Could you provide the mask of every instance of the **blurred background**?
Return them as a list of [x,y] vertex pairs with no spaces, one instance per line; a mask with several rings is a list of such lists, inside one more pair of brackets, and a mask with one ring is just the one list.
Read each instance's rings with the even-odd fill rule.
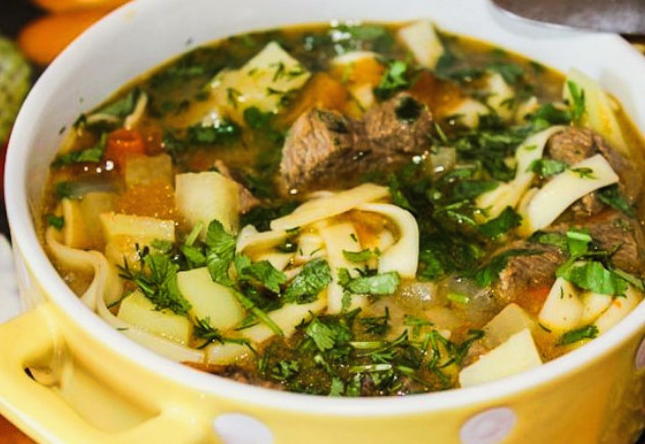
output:
[[[12,125],[21,103],[31,86],[38,76],[55,57],[61,51],[77,36],[111,10],[125,3],[128,0],[0,0],[0,180],[3,176],[6,146]],[[3,197],[0,197],[0,233],[8,234],[8,228],[4,212]],[[0,196],[4,196],[3,182],[0,182]]]

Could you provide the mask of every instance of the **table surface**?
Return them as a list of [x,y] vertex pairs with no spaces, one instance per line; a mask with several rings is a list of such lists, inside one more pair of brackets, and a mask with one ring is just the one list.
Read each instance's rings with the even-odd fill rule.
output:
[[[15,37],[24,24],[43,13],[42,11],[27,0],[0,0],[0,34],[11,37]],[[0,416],[0,443],[5,444],[30,444],[34,442],[4,418]],[[9,231],[3,204],[2,199],[0,196],[0,232],[8,235]],[[645,51],[645,36],[630,39],[640,46]],[[636,444],[645,444],[645,433],[644,433]]]

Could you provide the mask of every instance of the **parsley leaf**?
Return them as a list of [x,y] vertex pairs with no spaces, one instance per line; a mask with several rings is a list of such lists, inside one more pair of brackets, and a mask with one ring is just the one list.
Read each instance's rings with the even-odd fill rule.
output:
[[107,140],[107,136],[106,133],[102,133],[97,143],[92,147],[77,151],[72,151],[64,154],[58,155],[51,165],[56,168],[77,163],[96,163],[101,161],[105,152]]
[[266,260],[252,263],[249,257],[240,253],[234,260],[236,269],[240,280],[255,280],[274,293],[280,293],[280,285],[286,282],[287,278],[283,272],[274,268],[272,264]]
[[286,289],[283,296],[285,302],[294,302],[300,304],[312,302],[316,299],[318,295],[332,280],[331,273],[328,263],[323,259],[319,258],[311,261],[305,264],[301,272],[294,278]]
[[485,236],[492,239],[496,238],[506,233],[512,229],[520,225],[522,218],[512,207],[508,206],[502,212],[499,216],[486,222],[478,227],[479,232]]
[[229,276],[228,272],[235,255],[235,246],[236,242],[235,237],[226,232],[220,221],[212,220],[209,225],[205,241],[208,248],[206,259],[207,266],[213,281],[228,286],[232,286],[232,281]]
[[583,116],[586,110],[586,106],[585,91],[576,83],[568,79],[567,83],[567,87],[571,97],[572,101],[570,104],[572,119],[575,122],[579,122]]
[[383,335],[390,329],[389,322],[390,316],[388,307],[385,307],[385,310],[383,316],[367,317],[363,317],[358,319],[359,323],[364,327],[366,333],[373,334],[379,336]]
[[378,251],[373,251],[369,249],[365,249],[357,252],[348,251],[343,249],[343,256],[349,261],[355,263],[360,263],[365,262],[373,258],[378,257]]
[[564,171],[568,168],[568,165],[564,162],[558,160],[546,158],[540,158],[532,161],[527,170],[533,172],[544,178],[547,178],[558,174]]
[[161,254],[146,254],[143,258],[144,269],[140,271],[135,271],[131,269],[126,262],[120,269],[121,271],[120,276],[125,279],[134,282],[142,293],[155,305],[158,310],[169,309],[175,313],[181,315],[186,315],[191,308],[191,304],[184,298],[179,289],[177,282],[177,276],[178,266],[172,262],[168,256]]
[[629,217],[634,218],[637,216],[633,206],[620,191],[618,185],[612,185],[601,189],[597,193],[598,198],[604,203],[620,211]]
[[408,67],[407,63],[399,60],[391,60],[387,65],[384,73],[380,80],[379,85],[374,90],[377,97],[382,100],[391,97],[395,92],[409,87],[410,83],[408,79],[407,80]]
[[337,331],[329,325],[325,323],[318,318],[316,318],[308,325],[305,331],[306,335],[310,337],[314,342],[316,346],[320,351],[324,351],[332,349],[336,343],[339,335]]
[[195,144],[212,144],[227,143],[236,140],[240,135],[240,129],[233,121],[223,120],[212,126],[204,126],[200,124],[192,126],[188,128],[188,141]]
[[579,168],[575,168],[571,169],[571,171],[577,174],[580,178],[585,179],[596,179],[596,176],[594,175],[594,171],[592,168],[586,167],[577,167]]
[[354,294],[385,295],[394,294],[400,283],[400,278],[397,272],[390,272],[378,274],[371,276],[352,278],[348,278],[349,274],[346,269],[340,269],[339,272],[343,271],[342,276],[345,277],[341,279],[341,284],[347,292]]
[[105,114],[121,118],[128,116],[134,109],[141,92],[138,88],[135,88],[119,99],[97,110],[95,114]]
[[568,345],[580,341],[584,339],[592,339],[598,336],[599,332],[598,328],[594,325],[589,325],[573,330],[567,332],[562,335],[557,343],[558,346]]
[[501,62],[497,62],[489,64],[487,68],[500,74],[507,83],[512,84],[517,83],[521,79],[524,74],[524,70],[518,65],[513,63]]
[[248,339],[242,338],[230,338],[223,336],[219,330],[213,327],[210,323],[210,318],[197,319],[194,328],[193,333],[195,337],[206,340],[205,342],[197,348],[200,349],[204,348],[211,343],[215,342],[224,343],[234,343],[248,346],[252,350],[253,350]]
[[51,214],[48,214],[44,217],[46,217],[46,221],[49,226],[51,226],[60,231],[64,226],[64,217]]
[[556,276],[564,278],[578,287],[587,290],[602,294],[617,296],[623,295],[628,287],[628,283],[616,273],[604,267],[600,262],[592,261],[588,261],[583,263],[567,263],[556,270]]

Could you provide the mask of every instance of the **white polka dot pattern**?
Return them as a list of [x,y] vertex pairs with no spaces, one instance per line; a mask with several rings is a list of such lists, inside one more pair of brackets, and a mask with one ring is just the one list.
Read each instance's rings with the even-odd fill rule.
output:
[[510,408],[504,407],[500,407],[487,410],[472,417],[462,426],[460,433],[460,437],[463,444],[496,444],[501,443],[503,439],[507,437],[513,428],[517,420],[515,413]]
[[238,413],[230,413],[221,415],[214,420],[214,429],[224,444],[272,444],[274,440],[271,432],[265,424],[250,416]]
[[637,370],[641,370],[645,369],[645,338],[643,338],[637,351],[635,359],[635,366]]

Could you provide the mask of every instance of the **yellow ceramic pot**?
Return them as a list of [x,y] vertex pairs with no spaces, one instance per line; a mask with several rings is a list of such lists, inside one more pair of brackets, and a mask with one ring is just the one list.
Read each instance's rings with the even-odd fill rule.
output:
[[71,292],[49,262],[39,242],[32,222],[49,164],[61,139],[60,130],[127,81],[194,45],[239,32],[297,23],[328,21],[334,19],[399,20],[429,17],[445,30],[471,35],[525,54],[541,62],[564,70],[573,65],[599,78],[605,87],[620,99],[641,128],[645,128],[645,60],[617,36],[548,29],[499,17],[484,0],[400,0],[393,2],[366,0],[142,0],[126,5],[97,24],[72,45],[45,72],[23,106],[10,145],[7,168],[6,197],[23,300],[28,311],[0,327],[0,411],[38,441],[59,443],[197,443],[201,442],[248,443],[464,443],[468,444],[519,443],[631,443],[645,423],[645,304],[641,304],[617,326],[585,346],[529,372],[477,387],[399,398],[355,399],[320,397],[280,392],[245,385],[170,362],[139,346],[105,324]]

